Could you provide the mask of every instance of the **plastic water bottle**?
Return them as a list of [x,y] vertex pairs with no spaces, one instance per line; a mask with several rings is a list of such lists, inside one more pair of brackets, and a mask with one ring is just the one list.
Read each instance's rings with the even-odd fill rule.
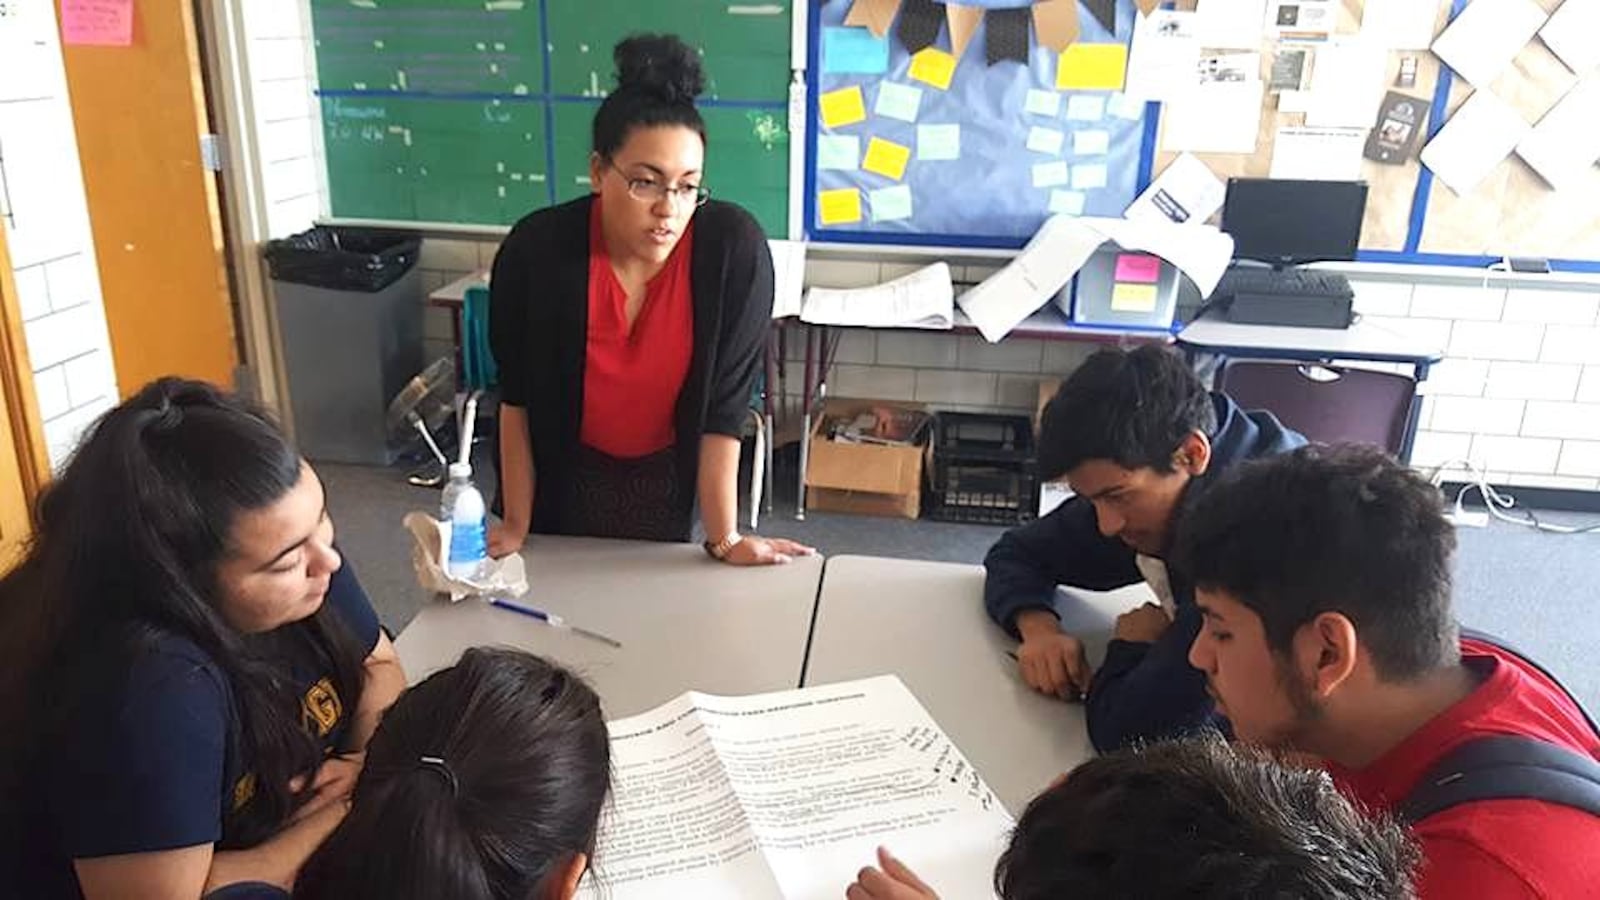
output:
[[483,497],[472,481],[471,464],[458,462],[450,465],[448,469],[449,480],[441,497],[441,520],[448,523],[450,528],[446,570],[452,578],[475,580],[483,576],[489,565],[486,538],[486,507]]

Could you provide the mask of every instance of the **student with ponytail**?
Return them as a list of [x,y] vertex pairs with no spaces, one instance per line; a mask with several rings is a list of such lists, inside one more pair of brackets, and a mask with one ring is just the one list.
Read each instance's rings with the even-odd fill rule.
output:
[[597,695],[576,675],[535,656],[513,649],[470,648],[457,665],[439,672],[407,691],[386,715],[370,745],[367,762],[356,787],[350,814],[305,866],[294,889],[293,900],[570,900],[593,855],[599,818],[609,788],[610,744]]
[[203,383],[168,378],[149,385],[98,421],[37,507],[32,546],[0,582],[0,846],[0,886],[29,898],[194,898],[245,881],[289,886],[302,863],[344,816],[368,737],[405,682],[396,656],[351,568],[335,547],[320,482],[271,421],[254,408]]
[[497,252],[491,279],[490,343],[500,374],[500,478],[503,521],[491,528],[490,551],[498,558],[519,549],[530,532],[673,541],[690,540],[697,504],[707,552],[720,561],[738,565],[771,564],[811,550],[789,541],[740,535],[735,527],[740,439],[762,362],[773,302],[773,266],[766,239],[752,215],[733,203],[711,200],[707,187],[707,129],[694,103],[706,84],[697,52],[674,36],[642,35],[616,45],[617,85],[594,114],[588,196],[529,214],[516,224]]

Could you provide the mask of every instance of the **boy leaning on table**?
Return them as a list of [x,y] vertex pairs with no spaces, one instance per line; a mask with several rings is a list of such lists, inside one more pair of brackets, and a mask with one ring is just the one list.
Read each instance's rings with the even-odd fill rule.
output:
[[[1017,654],[1022,677],[1034,689],[1066,699],[1086,695],[1088,731],[1099,751],[1179,733],[1208,721],[1214,712],[1201,674],[1188,664],[1188,650],[1202,624],[1188,573],[1166,561],[1173,533],[1191,504],[1219,474],[1244,461],[1281,454],[1306,442],[1268,412],[1245,411],[1222,393],[1208,392],[1181,356],[1160,346],[1148,345],[1129,351],[1108,348],[1093,355],[1064,383],[1042,413],[1038,474],[1047,481],[1064,477],[1076,495],[1043,518],[1007,532],[987,553],[985,603],[992,620],[1022,641]],[[1150,604],[1120,616],[1102,668],[1092,674],[1080,639],[1061,630],[1054,606],[1058,584],[1093,590],[1108,590],[1147,580],[1166,606]]]

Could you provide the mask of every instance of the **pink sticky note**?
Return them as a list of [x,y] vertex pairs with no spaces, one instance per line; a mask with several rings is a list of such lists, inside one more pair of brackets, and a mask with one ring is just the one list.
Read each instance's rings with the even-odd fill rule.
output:
[[1136,254],[1122,254],[1117,257],[1114,278],[1115,282],[1146,283],[1156,283],[1159,279],[1161,261],[1159,257]]
[[62,0],[60,10],[64,43],[71,45],[127,46],[132,44],[133,0]]

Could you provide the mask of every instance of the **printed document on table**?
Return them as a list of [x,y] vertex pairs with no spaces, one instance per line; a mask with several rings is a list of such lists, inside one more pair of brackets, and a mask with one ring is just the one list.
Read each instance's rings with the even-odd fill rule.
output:
[[730,900],[838,900],[861,867],[875,864],[877,846],[887,846],[945,898],[993,898],[991,874],[1013,822],[984,780],[897,677],[883,677],[746,697],[722,697],[690,692],[647,713],[610,723],[615,778],[611,802],[602,818],[596,857],[601,867],[599,884],[587,877],[579,894],[588,900],[644,900],[663,897]]
[[803,321],[813,324],[870,327],[901,327],[946,330],[953,326],[954,292],[948,264],[941,261],[889,282],[869,287],[850,289],[811,288],[806,294],[800,316]]

